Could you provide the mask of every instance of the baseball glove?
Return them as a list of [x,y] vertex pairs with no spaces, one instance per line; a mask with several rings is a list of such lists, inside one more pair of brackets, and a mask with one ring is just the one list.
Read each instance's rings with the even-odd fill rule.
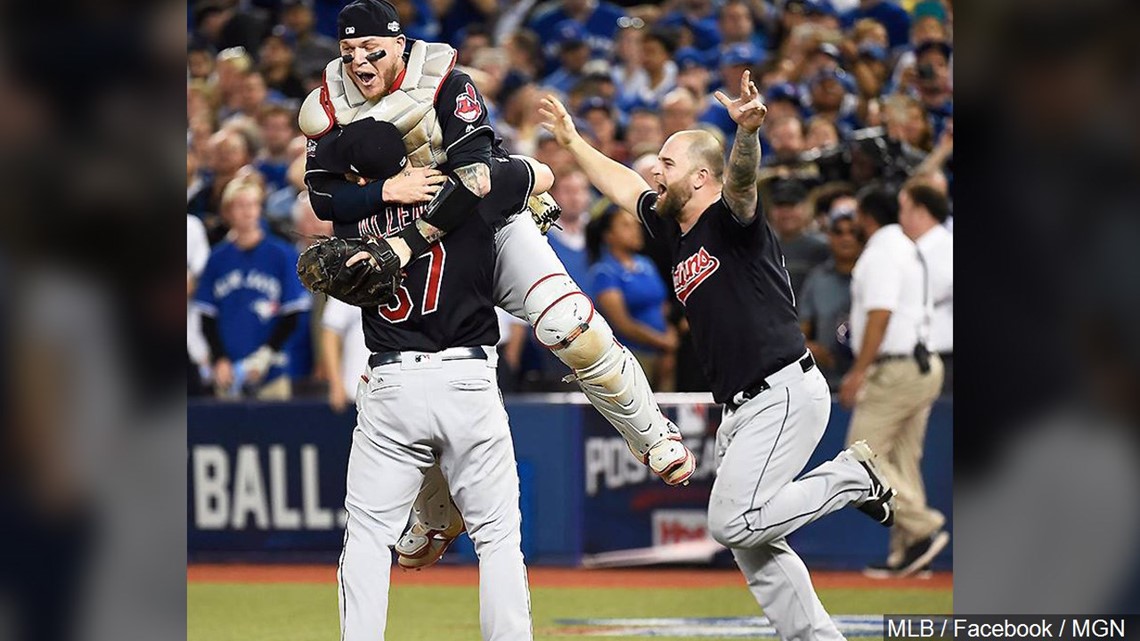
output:
[[542,234],[546,234],[551,226],[555,226],[562,212],[561,208],[555,200],[547,193],[532,196],[528,199],[527,207],[531,213],[532,217]]
[[[298,259],[297,272],[303,286],[315,293],[323,293],[349,304],[360,307],[374,307],[387,304],[394,299],[403,278],[398,258],[386,240],[380,237],[372,237],[360,239],[328,237],[321,237],[303,252]],[[346,267],[346,262],[361,251],[369,254],[369,258]]]

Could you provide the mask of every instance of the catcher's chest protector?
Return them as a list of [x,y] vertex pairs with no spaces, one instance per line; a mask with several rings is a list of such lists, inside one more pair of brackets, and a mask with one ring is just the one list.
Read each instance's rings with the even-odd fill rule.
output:
[[456,51],[448,44],[414,41],[411,46],[401,87],[373,103],[365,100],[351,80],[343,77],[343,65],[339,59],[331,61],[326,68],[325,81],[338,123],[343,126],[366,117],[392,123],[402,134],[408,156],[412,165],[418,167],[434,166],[445,162],[447,157],[442,145],[442,130],[435,111],[435,98],[441,84],[453,67],[456,59]]

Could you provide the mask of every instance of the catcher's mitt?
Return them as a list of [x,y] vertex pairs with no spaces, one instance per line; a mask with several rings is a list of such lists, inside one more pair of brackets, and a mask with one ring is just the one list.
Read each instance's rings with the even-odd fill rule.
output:
[[[300,255],[297,266],[297,273],[303,285],[312,292],[325,294],[349,304],[360,307],[374,307],[387,304],[394,298],[403,278],[398,258],[386,240],[379,237],[359,239],[321,237]],[[346,267],[347,260],[361,251],[369,253],[368,259]]]
[[561,208],[555,200],[547,193],[532,196],[528,199],[527,207],[531,213],[532,217],[542,234],[546,234],[550,228],[556,224],[562,212]]

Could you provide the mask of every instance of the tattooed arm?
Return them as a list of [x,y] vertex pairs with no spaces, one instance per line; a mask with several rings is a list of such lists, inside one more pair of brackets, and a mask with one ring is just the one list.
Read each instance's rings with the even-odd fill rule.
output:
[[480,197],[486,196],[490,191],[490,170],[489,166],[483,163],[473,163],[459,168],[455,170],[455,175],[469,191]]
[[745,71],[741,79],[740,97],[732,101],[720,91],[715,92],[715,97],[729,112],[730,117],[737,123],[738,129],[730,155],[723,191],[723,197],[736,218],[743,223],[748,223],[756,216],[757,202],[757,172],[760,161],[758,131],[766,114],[766,108],[761,101],[757,87],[750,81],[750,71]]

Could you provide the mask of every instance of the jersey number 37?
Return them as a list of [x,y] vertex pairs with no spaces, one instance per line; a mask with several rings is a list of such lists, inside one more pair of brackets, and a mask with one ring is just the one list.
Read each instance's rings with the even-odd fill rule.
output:
[[[428,258],[429,263],[423,297],[421,316],[436,312],[438,307],[446,254],[442,241],[430,247]],[[414,304],[409,291],[405,285],[401,284],[395,301],[378,309],[379,314],[389,322],[395,324],[405,322],[410,316],[414,308]]]

